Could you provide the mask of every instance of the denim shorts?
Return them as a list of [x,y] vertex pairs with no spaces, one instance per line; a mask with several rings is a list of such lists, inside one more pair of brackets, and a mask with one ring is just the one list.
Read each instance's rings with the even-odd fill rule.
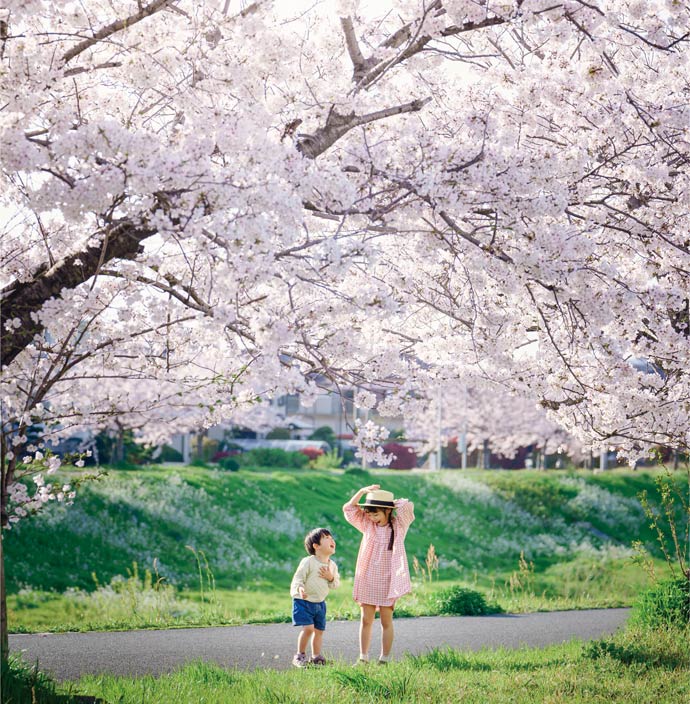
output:
[[293,602],[293,610],[292,621],[294,626],[302,626],[313,625],[316,630],[325,631],[326,625],[326,602],[312,602],[294,597]]

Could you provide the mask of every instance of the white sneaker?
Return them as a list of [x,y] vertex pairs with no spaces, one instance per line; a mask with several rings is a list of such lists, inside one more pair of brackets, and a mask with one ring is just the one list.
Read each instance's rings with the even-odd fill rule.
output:
[[293,658],[292,663],[294,667],[303,668],[307,666],[307,659],[305,653],[296,653]]

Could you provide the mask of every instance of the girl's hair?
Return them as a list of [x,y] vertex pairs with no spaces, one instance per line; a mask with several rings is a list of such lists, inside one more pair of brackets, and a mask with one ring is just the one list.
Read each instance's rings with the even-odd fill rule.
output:
[[304,543],[305,548],[308,554],[313,555],[315,554],[315,549],[314,544],[320,544],[323,537],[332,537],[332,533],[327,528],[316,528],[309,532],[305,538]]
[[[388,524],[391,530],[391,533],[388,546],[388,550],[392,551],[393,547],[394,539],[394,529],[392,521],[392,509],[389,509],[388,516]],[[385,508],[376,507],[372,506],[364,506],[363,510],[368,513],[374,513],[380,510],[385,510]]]

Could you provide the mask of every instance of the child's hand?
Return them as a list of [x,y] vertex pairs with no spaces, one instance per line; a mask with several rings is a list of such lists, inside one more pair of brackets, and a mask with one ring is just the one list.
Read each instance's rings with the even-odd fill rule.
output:
[[308,594],[306,592],[303,587],[299,587],[299,594],[301,599],[306,599],[308,598]]
[[330,562],[329,565],[321,567],[319,571],[319,576],[325,579],[326,581],[331,582],[333,581],[335,575],[333,573],[330,568]]
[[379,484],[373,484],[362,488],[358,490],[356,494],[354,494],[348,503],[356,506],[358,502],[364,494],[379,489]]

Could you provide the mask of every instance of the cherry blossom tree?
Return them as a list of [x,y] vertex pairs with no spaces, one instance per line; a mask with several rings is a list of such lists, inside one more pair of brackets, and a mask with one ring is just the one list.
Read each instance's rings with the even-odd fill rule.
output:
[[579,459],[580,447],[579,442],[548,416],[550,412],[538,405],[534,398],[519,397],[506,394],[504,387],[477,378],[463,383],[444,382],[426,388],[426,394],[418,393],[405,401],[403,412],[406,437],[423,442],[425,451],[438,452],[438,446],[460,438],[465,442],[468,453],[478,449],[482,454],[480,461],[488,469],[489,452],[509,458],[514,457],[520,448],[534,446],[543,458],[547,452],[561,451]]
[[[2,383],[1,491],[2,525],[7,526],[10,489],[25,467],[31,425],[55,437],[81,427],[104,428],[117,419],[153,442],[176,430],[201,427],[274,393],[314,391],[315,381],[387,389],[382,411],[392,412],[440,378],[459,381],[479,375],[511,393],[532,398],[582,442],[615,444],[634,458],[656,443],[687,448],[690,243],[688,239],[688,73],[689,9],[677,0],[514,0],[431,0],[241,3],[234,0],[0,0],[1,325]],[[652,373],[639,373],[632,360],[644,360]]]

